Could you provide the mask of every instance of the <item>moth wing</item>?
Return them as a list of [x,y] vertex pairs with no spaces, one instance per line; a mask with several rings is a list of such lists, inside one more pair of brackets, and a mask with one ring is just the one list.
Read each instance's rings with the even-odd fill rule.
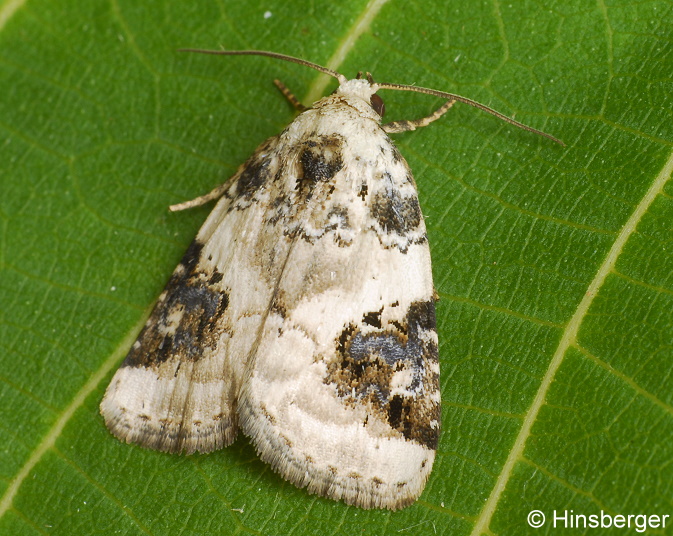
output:
[[[100,407],[107,426],[120,440],[163,451],[176,452],[213,451],[234,442],[238,429],[236,402],[246,361],[270,302],[273,290],[272,282],[281,269],[276,259],[282,259],[285,253],[273,249],[282,248],[284,243],[276,234],[282,229],[258,224],[265,214],[262,184],[275,173],[279,165],[278,137],[266,141],[231,179],[231,185],[213,210],[174,272],[142,331],[110,383]],[[265,263],[253,262],[253,257],[268,255]],[[269,251],[260,252],[259,243],[267,244]]]
[[408,505],[420,495],[432,467],[439,434],[440,402],[434,299],[429,249],[415,185],[407,165],[390,140],[377,133],[374,146],[381,147],[382,158],[367,157],[369,148],[356,155],[358,147],[343,143],[333,136],[311,141],[298,159],[303,169],[299,173],[313,188],[279,280],[268,316],[261,328],[258,347],[249,361],[239,401],[239,415],[243,431],[251,438],[261,458],[292,483],[309,491],[365,508],[380,507],[395,509]]

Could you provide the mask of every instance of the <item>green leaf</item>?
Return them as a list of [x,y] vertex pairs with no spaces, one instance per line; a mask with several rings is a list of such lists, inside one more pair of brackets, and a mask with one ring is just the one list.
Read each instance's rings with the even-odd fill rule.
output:
[[[140,2],[9,1],[0,6],[0,446],[0,534],[51,534],[528,534],[527,512],[538,509],[548,517],[542,532],[555,533],[552,513],[673,515],[673,187],[670,180],[673,163],[673,6],[670,1],[560,2],[326,2]],[[278,133],[292,118],[292,110],[270,83],[277,76],[300,96],[323,94],[323,79],[307,68],[263,58],[198,56],[175,52],[180,47],[276,50],[328,65],[350,76],[367,69],[380,81],[414,84],[464,94],[565,140],[566,149],[461,104],[429,127],[395,137],[415,173],[429,231],[439,305],[444,430],[435,467],[421,500],[401,512],[363,511],[311,495],[288,484],[261,463],[245,438],[215,454],[184,457],[151,452],[118,442],[107,431],[97,409],[104,390],[209,207],[169,215],[167,205],[195,197],[227,179],[264,138]],[[421,117],[441,103],[418,94],[384,93],[391,119]],[[625,529],[596,529],[591,534],[622,533]],[[673,534],[671,519],[658,534]]]

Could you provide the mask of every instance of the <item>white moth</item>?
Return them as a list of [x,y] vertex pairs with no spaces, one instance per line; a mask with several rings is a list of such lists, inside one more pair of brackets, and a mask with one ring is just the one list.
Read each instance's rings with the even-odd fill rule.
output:
[[[415,87],[375,83],[370,76],[351,80],[324,67],[275,53],[252,51],[219,51],[210,53],[267,55],[305,65],[338,78],[340,88],[304,111],[279,135],[266,140],[228,182],[204,197],[170,208],[180,210],[220,198],[161,295],[147,323],[106,391],[100,410],[109,429],[120,440],[167,452],[209,452],[231,444],[241,429],[251,440],[260,456],[287,480],[314,493],[364,508],[403,508],[421,494],[433,465],[440,429],[439,363],[430,254],[416,187],[409,167],[387,134],[427,125],[445,113],[456,100],[469,103],[528,130],[533,130],[483,106],[456,95]],[[403,89],[444,97],[448,102],[427,118],[380,125],[383,108],[378,89]],[[304,109],[282,84],[278,84],[292,103]]]

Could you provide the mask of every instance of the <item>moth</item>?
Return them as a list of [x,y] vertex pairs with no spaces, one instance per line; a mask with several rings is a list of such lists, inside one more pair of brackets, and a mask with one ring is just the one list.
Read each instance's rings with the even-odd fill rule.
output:
[[[204,196],[170,208],[176,211],[220,199],[174,272],[148,320],[107,389],[100,408],[107,427],[118,439],[152,449],[175,453],[211,452],[231,444],[240,430],[249,437],[260,457],[289,482],[310,492],[360,507],[398,509],[409,505],[421,494],[432,468],[440,432],[440,402],[438,348],[430,250],[412,171],[388,135],[425,126],[442,116],[457,100],[475,106],[522,128],[557,140],[464,97],[421,87],[376,83],[369,73],[350,80],[333,70],[293,57],[262,51],[197,51],[225,55],[261,55],[301,64],[337,78],[339,89],[305,109],[282,83],[275,82],[301,113],[282,133],[263,142],[230,180]],[[383,102],[377,94],[380,89],[407,90],[442,97],[447,102],[426,118],[382,124]]]

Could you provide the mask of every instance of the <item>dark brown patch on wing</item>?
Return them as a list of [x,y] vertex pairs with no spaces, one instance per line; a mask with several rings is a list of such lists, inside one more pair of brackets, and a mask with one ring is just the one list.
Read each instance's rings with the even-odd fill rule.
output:
[[358,195],[362,200],[363,201],[365,201],[368,193],[368,186],[365,181],[360,185],[360,189]]
[[216,285],[222,280],[222,274],[213,268],[205,272],[199,265],[203,245],[194,240],[173,274],[146,324],[122,365],[124,367],[150,367],[160,364],[173,357],[178,357],[182,360],[198,361],[206,349],[215,349],[222,332],[219,321],[228,306],[229,298],[226,292],[220,290]]
[[243,164],[241,174],[238,179],[236,187],[236,196],[241,197],[250,198],[267,182],[271,175],[270,168],[271,161],[264,150],[264,145],[263,145]]
[[[372,414],[384,421],[408,440],[421,444],[431,449],[436,449],[438,443],[440,410],[439,403],[430,397],[439,391],[439,377],[435,370],[438,357],[437,345],[428,334],[436,329],[434,301],[421,301],[410,304],[402,329],[389,325],[373,332],[363,332],[353,324],[346,327],[335,341],[336,349],[336,359],[328,364],[328,372],[324,382],[334,386],[343,402],[350,405],[366,406]],[[406,381],[399,392],[401,377]]]
[[392,188],[384,192],[380,191],[373,196],[370,208],[371,216],[375,219],[379,226],[381,231],[388,234],[393,233],[403,236],[409,232],[417,229],[422,220],[422,215],[418,199],[415,195],[406,197],[401,196],[398,190]]
[[369,312],[363,315],[363,322],[369,325],[380,329],[382,326],[381,320],[381,316],[383,311],[383,307],[378,311]]
[[336,134],[315,137],[304,142],[299,157],[300,168],[297,179],[296,189],[302,197],[309,199],[317,182],[330,181],[343,166],[343,138]]
[[395,144],[391,143],[390,144],[393,162],[396,164],[400,162],[404,162],[406,165],[406,162],[399,151]]

